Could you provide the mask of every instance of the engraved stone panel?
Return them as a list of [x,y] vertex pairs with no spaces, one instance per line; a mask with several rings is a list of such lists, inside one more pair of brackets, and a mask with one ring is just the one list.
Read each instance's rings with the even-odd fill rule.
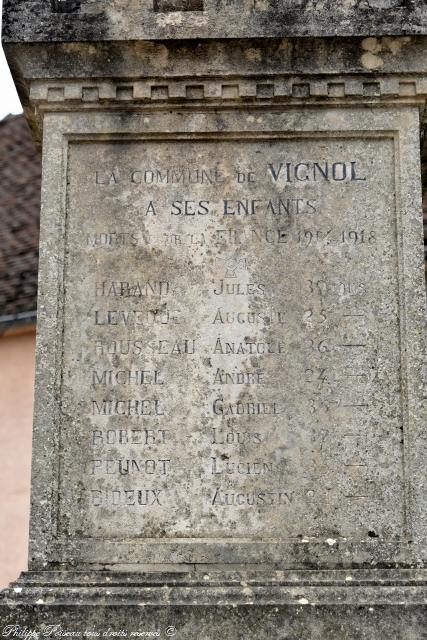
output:
[[406,503],[403,482],[403,429],[398,284],[398,252],[395,181],[395,143],[389,134],[289,135],[260,133],[243,137],[227,135],[191,140],[185,135],[134,140],[71,141],[68,149],[65,274],[58,517],[60,532],[76,538],[280,540],[338,538],[395,541],[404,536]]

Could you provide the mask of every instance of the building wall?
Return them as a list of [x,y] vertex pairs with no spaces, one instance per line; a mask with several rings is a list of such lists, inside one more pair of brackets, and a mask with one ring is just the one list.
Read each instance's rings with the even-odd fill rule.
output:
[[1,453],[0,476],[0,589],[16,578],[21,571],[27,568],[28,523],[29,517],[30,487],[31,445],[35,353],[35,332],[33,327],[17,334],[0,337],[0,433]]

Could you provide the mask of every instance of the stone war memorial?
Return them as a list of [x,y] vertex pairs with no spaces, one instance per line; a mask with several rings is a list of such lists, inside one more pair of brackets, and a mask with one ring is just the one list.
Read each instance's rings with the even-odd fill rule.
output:
[[7,638],[129,638],[323,640],[422,640],[427,634],[427,426],[425,406],[425,282],[423,269],[422,164],[427,83],[427,6],[425,1],[205,0],[4,0],[3,44],[32,132],[43,158],[36,395],[34,426],[29,568],[0,595],[0,635]]

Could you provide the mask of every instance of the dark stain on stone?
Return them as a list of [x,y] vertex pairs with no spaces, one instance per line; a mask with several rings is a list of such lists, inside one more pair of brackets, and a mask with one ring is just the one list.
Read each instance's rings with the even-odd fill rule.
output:
[[204,11],[204,0],[154,0],[153,8],[155,12],[165,12],[188,11]]
[[75,13],[79,11],[80,7],[80,0],[51,0],[51,7],[53,13]]
[[3,31],[2,36],[4,41],[23,41],[30,42],[41,41],[48,42],[60,41],[67,42],[87,40],[109,40],[110,25],[106,12],[103,8],[102,10],[90,12],[84,9],[91,4],[84,0],[52,0],[48,2],[42,2],[38,0],[29,0],[18,5],[14,0],[5,0],[3,4]]

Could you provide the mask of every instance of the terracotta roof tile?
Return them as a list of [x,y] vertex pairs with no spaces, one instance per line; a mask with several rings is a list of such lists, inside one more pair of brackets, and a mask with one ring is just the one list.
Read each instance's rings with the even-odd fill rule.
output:
[[36,151],[24,115],[9,116],[0,122],[0,324],[5,317],[35,311],[37,304],[37,283],[41,166],[41,161]]

